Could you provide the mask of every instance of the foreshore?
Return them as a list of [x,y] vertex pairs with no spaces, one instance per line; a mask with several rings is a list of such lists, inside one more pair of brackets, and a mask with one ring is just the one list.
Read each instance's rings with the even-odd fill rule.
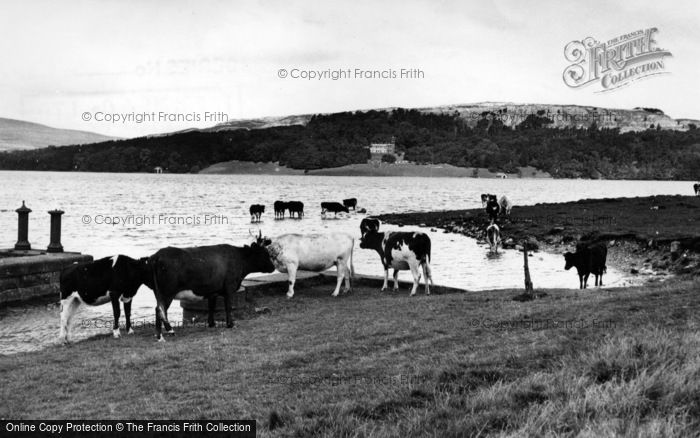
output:
[[[626,272],[651,275],[678,274],[700,275],[700,197],[675,195],[626,198],[586,199],[574,202],[537,204],[530,206],[514,206],[509,217],[500,217],[498,221],[501,231],[504,248],[516,248],[526,242],[535,250],[558,252],[572,251],[579,240],[605,241],[609,248],[609,264]],[[377,216],[384,222],[401,226],[413,225],[443,229],[447,232],[462,234],[480,241],[485,240],[485,230],[489,223],[488,217],[482,208],[475,209],[389,214]]]

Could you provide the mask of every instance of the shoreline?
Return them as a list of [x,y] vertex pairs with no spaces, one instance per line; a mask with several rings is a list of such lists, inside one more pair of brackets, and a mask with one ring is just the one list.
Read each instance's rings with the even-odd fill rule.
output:
[[[581,240],[606,242],[609,250],[608,262],[619,270],[635,275],[648,275],[652,279],[672,275],[700,275],[700,197],[675,195],[626,198],[586,199],[573,202],[514,206],[509,217],[499,217],[498,222],[504,249],[522,249],[523,242],[527,242],[534,251],[540,250],[556,254],[574,250],[577,242]],[[475,239],[480,243],[485,242],[485,230],[489,223],[483,208],[473,209],[408,213],[386,214],[376,216],[384,222],[400,226],[409,225],[442,229],[447,233],[458,233]]]

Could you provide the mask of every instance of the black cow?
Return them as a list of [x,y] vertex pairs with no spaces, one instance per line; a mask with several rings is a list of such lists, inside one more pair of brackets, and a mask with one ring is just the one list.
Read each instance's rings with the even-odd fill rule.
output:
[[485,208],[487,204],[487,202],[491,199],[496,200],[496,195],[490,194],[481,194],[482,209],[483,208]]
[[275,218],[278,219],[283,219],[285,216],[285,212],[287,208],[287,203],[283,201],[275,201],[273,206],[274,208]]
[[361,236],[364,236],[367,232],[371,231],[378,232],[382,221],[376,218],[368,217],[361,220],[360,224]]
[[379,255],[384,268],[384,281],[381,291],[385,290],[388,286],[388,271],[390,267],[394,269],[394,290],[398,290],[398,270],[410,270],[414,279],[413,287],[410,295],[415,295],[419,284],[422,270],[425,278],[425,292],[429,296],[429,281],[432,285],[432,278],[430,266],[431,252],[431,242],[429,236],[421,232],[383,232],[369,231],[360,239],[360,248],[367,249],[374,249]]
[[71,265],[62,271],[60,277],[61,306],[60,337],[62,341],[68,343],[71,320],[81,304],[85,304],[93,306],[101,305],[111,301],[114,315],[113,338],[120,338],[119,325],[120,310],[119,301],[123,301],[127,334],[133,334],[130,318],[131,310],[131,301],[142,284],[149,283],[150,271],[147,258],[136,260],[124,255],[119,255],[90,262]]
[[563,255],[566,261],[565,270],[569,270],[571,267],[575,266],[577,270],[580,282],[580,289],[585,289],[587,286],[587,281],[590,274],[595,274],[595,286],[603,286],[602,280],[603,274],[606,270],[606,265],[607,249],[604,243],[595,243],[593,244],[581,243],[577,245],[575,253],[567,252]]
[[352,208],[354,212],[356,210],[357,200],[356,198],[350,198],[348,199],[344,199],[343,201],[343,205],[349,209],[350,208]]
[[490,220],[493,222],[497,220],[501,207],[496,199],[495,195],[489,195],[489,198],[486,204],[485,210]]
[[697,183],[693,185],[696,196],[700,196],[700,183]]
[[304,213],[304,206],[303,202],[297,201],[288,201],[286,206],[289,211],[289,213],[290,217],[294,217],[295,213],[298,216],[296,217],[300,219],[303,217]]
[[321,202],[322,216],[327,212],[333,212],[336,216],[338,212],[342,212],[349,213],[349,209],[341,203],[335,202]]
[[252,222],[260,222],[261,216],[264,212],[265,210],[265,206],[263,205],[258,204],[254,204],[250,206],[251,223]]
[[269,242],[260,238],[249,246],[239,247],[223,244],[218,245],[186,248],[168,247],[160,250],[150,257],[149,262],[152,269],[154,290],[157,303],[156,312],[156,336],[159,341],[163,341],[161,326],[165,326],[166,331],[173,332],[167,317],[167,311],[173,299],[192,294],[209,300],[208,322],[210,327],[214,327],[214,313],[217,295],[224,295],[227,327],[232,327],[230,294],[237,291],[246,275],[253,272],[272,272],[275,268],[265,247]]

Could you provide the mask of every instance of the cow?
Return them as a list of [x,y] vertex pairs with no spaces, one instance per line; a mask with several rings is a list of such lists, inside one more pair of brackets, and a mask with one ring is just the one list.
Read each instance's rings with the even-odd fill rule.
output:
[[488,194],[481,194],[482,209],[483,208],[485,208],[489,199],[496,199],[496,195]]
[[498,254],[498,247],[501,241],[500,233],[500,229],[496,223],[492,221],[490,225],[487,227],[486,232],[487,239],[489,243],[490,247],[490,252]]
[[361,236],[363,237],[367,232],[372,231],[378,232],[382,221],[376,218],[368,217],[361,220],[360,226]]
[[237,247],[226,244],[185,248],[168,247],[158,251],[149,258],[153,279],[152,284],[157,303],[156,309],[156,336],[159,342],[165,341],[162,335],[163,324],[167,332],[173,333],[167,317],[167,310],[174,299],[194,296],[209,299],[208,326],[214,327],[214,313],[217,295],[224,296],[227,328],[233,327],[231,308],[230,295],[238,290],[244,278],[252,272],[273,272],[275,268],[265,247],[266,242],[260,236],[257,241],[243,247]]
[[421,267],[425,278],[425,294],[430,295],[429,283],[433,284],[430,265],[431,253],[431,239],[423,232],[383,232],[369,231],[362,238],[360,242],[360,248],[367,249],[373,249],[379,254],[384,270],[384,281],[381,291],[387,290],[388,284],[388,274],[389,268],[393,268],[394,290],[398,290],[398,270],[410,270],[413,275],[414,282],[410,295],[415,295],[421,278]]
[[295,213],[298,216],[296,217],[300,219],[303,217],[304,213],[304,206],[303,202],[297,201],[290,201],[286,203],[286,206],[289,211],[289,213],[290,217],[294,217]]
[[603,274],[606,270],[606,265],[607,249],[604,243],[597,243],[591,244],[585,243],[581,243],[577,245],[575,253],[567,252],[564,254],[565,262],[565,270],[569,270],[572,267],[576,267],[580,283],[580,289],[586,289],[588,278],[591,273],[595,275],[595,286],[603,286],[602,280]]
[[276,220],[277,219],[283,219],[285,216],[285,212],[287,208],[287,203],[283,201],[275,201],[273,205]]
[[505,195],[500,198],[498,202],[499,206],[500,214],[503,215],[509,216],[513,205],[512,203]]
[[114,316],[113,338],[120,338],[119,324],[120,312],[119,300],[123,303],[127,334],[134,334],[131,325],[131,302],[141,285],[148,281],[150,273],[147,258],[136,260],[124,255],[117,255],[90,262],[70,265],[61,272],[60,277],[61,308],[60,323],[60,339],[68,344],[71,320],[81,304],[96,306],[111,302]]
[[354,212],[356,209],[357,203],[357,199],[355,198],[350,198],[348,199],[344,199],[343,201],[343,205],[349,209],[352,208]]
[[294,286],[298,269],[319,272],[326,270],[335,265],[337,269],[337,285],[331,296],[337,297],[343,280],[345,280],[345,292],[351,292],[351,279],[354,274],[353,259],[354,237],[344,233],[333,233],[329,234],[286,234],[273,238],[267,249],[274,265],[279,272],[288,273],[288,288],[287,297],[291,299],[294,295]]
[[254,204],[250,206],[251,223],[252,222],[260,222],[261,216],[264,212],[265,210],[265,206],[263,205],[258,204]]
[[323,216],[328,212],[333,212],[336,216],[338,212],[342,212],[349,213],[349,209],[341,203],[335,202],[322,202],[321,207],[322,211],[321,212]]
[[493,195],[493,198],[489,197],[486,206],[485,210],[489,218],[492,222],[497,219],[500,211],[500,206]]
[[696,196],[700,196],[700,183],[697,183],[693,186],[695,193]]

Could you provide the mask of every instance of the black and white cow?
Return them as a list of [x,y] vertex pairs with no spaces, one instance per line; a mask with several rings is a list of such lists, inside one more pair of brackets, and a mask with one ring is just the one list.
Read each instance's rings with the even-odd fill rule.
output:
[[214,327],[214,313],[217,295],[224,295],[227,327],[232,327],[230,294],[238,290],[245,276],[253,272],[273,272],[275,268],[263,243],[264,239],[260,238],[249,246],[237,247],[225,244],[186,248],[167,247],[156,252],[149,260],[153,275],[153,288],[157,303],[156,312],[156,336],[159,341],[163,341],[162,326],[164,325],[167,332],[173,332],[167,317],[167,310],[174,299],[194,296],[209,299],[208,323],[210,327]]
[[498,253],[498,247],[501,241],[500,233],[500,229],[496,223],[492,222],[486,229],[486,234],[490,247],[490,253]]
[[360,224],[361,236],[364,236],[367,232],[371,231],[378,232],[381,224],[381,222],[378,218],[368,217],[361,220]]
[[349,208],[340,203],[336,202],[321,202],[321,214],[324,215],[328,212],[332,212],[335,215],[340,212],[349,213]]
[[500,210],[501,209],[495,195],[489,195],[486,205],[485,210],[489,218],[492,222],[497,220]]
[[700,196],[700,183],[697,183],[693,185],[695,193],[696,196]]
[[267,246],[268,251],[276,269],[281,272],[288,273],[288,288],[287,297],[291,299],[294,295],[294,286],[298,269],[317,272],[325,271],[335,265],[337,269],[337,285],[331,296],[338,296],[343,279],[345,280],[345,292],[349,292],[351,288],[351,278],[354,274],[352,259],[354,244],[354,237],[344,233],[331,233],[327,234],[285,234],[272,239],[271,244]]
[[595,286],[603,286],[602,277],[606,270],[607,248],[604,243],[596,243],[592,244],[584,243],[579,243],[576,248],[576,253],[567,252],[564,254],[565,262],[565,270],[569,270],[572,267],[576,267],[580,282],[580,289],[586,289],[587,283],[590,273],[595,275]]
[[356,210],[357,203],[357,199],[355,198],[351,198],[347,199],[344,199],[343,201],[343,205],[349,209],[352,208],[354,212],[354,210]]
[[286,210],[287,208],[287,203],[283,201],[275,201],[273,205],[275,217],[277,219],[284,219]]
[[384,268],[384,281],[381,291],[387,290],[388,284],[388,269],[393,267],[394,290],[398,290],[398,270],[410,270],[414,280],[410,296],[415,295],[421,278],[421,267],[425,278],[425,294],[430,295],[429,283],[433,283],[430,265],[431,251],[431,242],[429,236],[421,232],[383,232],[369,231],[362,237],[359,248],[375,250],[379,255]]
[[303,217],[304,213],[304,206],[303,202],[297,201],[290,201],[286,203],[286,208],[288,209],[290,217],[295,217],[295,216],[300,219]]
[[258,204],[254,204],[250,206],[251,223],[252,222],[260,222],[261,216],[264,212],[265,210],[265,206],[263,205]]
[[496,195],[490,194],[481,194],[482,209],[483,208],[485,208],[489,199],[496,199]]
[[114,316],[113,338],[120,338],[119,324],[120,312],[119,300],[123,303],[126,322],[126,330],[128,334],[133,333],[130,317],[131,311],[131,302],[141,285],[149,281],[150,271],[147,258],[136,260],[124,255],[118,255],[111,257],[103,258],[92,262],[76,264],[69,266],[62,271],[60,277],[61,306],[60,327],[60,340],[68,343],[71,321],[81,304],[96,306],[111,302]]

